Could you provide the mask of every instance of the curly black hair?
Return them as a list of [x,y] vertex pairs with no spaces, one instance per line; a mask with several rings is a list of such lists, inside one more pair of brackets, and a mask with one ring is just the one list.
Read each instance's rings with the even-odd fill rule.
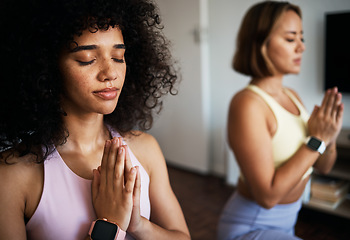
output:
[[83,30],[95,31],[112,27],[117,27],[121,29],[126,47],[125,57],[127,68],[125,83],[116,108],[113,113],[109,114],[104,117],[105,122],[116,129],[123,135],[135,129],[144,131],[151,128],[153,120],[153,114],[160,111],[162,103],[161,97],[167,93],[176,94],[175,85],[178,79],[176,68],[169,49],[169,42],[163,35],[161,22],[157,7],[151,0],[38,0],[24,1],[2,0],[0,4],[0,30],[2,34],[0,48],[1,59],[0,84],[1,119],[0,124],[0,152],[11,148],[12,153],[17,152],[22,156],[31,153],[36,154],[38,163],[44,161],[50,152],[50,146],[64,144],[69,134],[63,123],[64,112],[60,106],[60,97],[62,93],[62,81],[58,67],[58,57],[63,48],[73,41],[74,37],[81,34]]

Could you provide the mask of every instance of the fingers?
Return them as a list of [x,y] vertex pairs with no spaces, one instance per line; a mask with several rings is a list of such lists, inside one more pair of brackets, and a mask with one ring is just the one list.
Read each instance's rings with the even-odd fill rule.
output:
[[125,147],[126,153],[125,165],[126,171],[128,171],[133,167],[130,157],[129,153],[128,148],[125,144],[123,147]]
[[334,89],[328,89],[325,94],[323,102],[321,106],[322,109],[325,116],[331,115],[330,114],[333,107],[334,99],[333,95]]
[[338,110],[341,103],[342,97],[341,93],[339,93],[337,88],[333,88],[331,94],[331,99],[334,101],[330,101],[331,106],[328,107],[332,110],[330,110],[330,115],[335,119],[337,118]]
[[[137,175],[137,171],[136,167],[132,167],[134,168],[131,168],[128,175],[126,179],[125,188],[124,187],[125,192],[127,195],[131,195],[133,192],[135,184],[135,180]],[[131,196],[127,196],[125,197],[129,197]]]
[[135,167],[136,171],[136,177],[133,192],[132,198],[133,202],[132,209],[132,213],[130,223],[128,229],[129,230],[132,232],[139,228],[142,219],[140,213],[140,205],[141,185],[141,177],[140,170],[138,166]]
[[124,164],[124,159],[125,151],[121,150],[120,149],[122,142],[121,138],[114,138],[106,141],[100,169],[101,177],[101,182],[100,187],[105,188],[110,185],[112,190],[116,187],[122,187],[123,180],[119,180],[123,178]]
[[130,157],[128,149],[129,148],[125,145],[124,145],[126,154],[125,157],[125,165],[124,174],[127,176],[130,172],[131,168],[133,167]]
[[105,176],[106,178],[106,182],[107,186],[113,185],[114,183],[115,171],[115,167],[117,159],[117,153],[118,149],[119,141],[117,138],[113,138],[111,141],[111,145],[109,155],[108,155],[106,167],[107,167]]
[[327,90],[321,106],[322,109],[324,114],[326,117],[329,116],[333,117],[334,120],[337,116],[339,105],[341,104],[341,100],[342,96],[338,91],[337,87],[333,87],[335,88],[329,89]]
[[[133,192],[137,179],[138,171],[138,167],[133,167],[130,157],[129,153],[128,148],[125,144],[123,147],[125,148],[125,166],[124,171],[125,175],[125,189],[127,193]],[[132,185],[131,183],[132,181]]]
[[334,105],[332,110],[332,114],[335,119],[336,119],[340,118],[337,116],[340,114],[342,114],[342,110],[343,110],[341,106],[342,106],[342,95],[341,93],[337,93]]
[[113,180],[114,184],[114,189],[122,189],[124,182],[124,173],[125,165],[124,167],[125,161],[125,148],[122,146],[121,145],[118,149],[118,153],[116,158],[116,162],[114,164],[113,172],[114,176]]
[[338,108],[336,120],[339,124],[339,121],[341,125],[343,117],[344,109],[344,105],[345,104],[341,103]]
[[[111,140],[107,140],[105,146],[104,152],[100,169],[100,182],[99,186],[104,187],[110,190],[122,189],[126,187],[126,183],[131,179],[136,179],[136,172],[134,176],[128,176],[133,172],[132,170],[133,166],[129,154],[127,145],[123,145],[122,146],[123,142],[121,138],[114,138]],[[132,193],[135,180],[131,180],[133,181],[131,191]],[[107,186],[113,187],[111,188]]]
[[134,210],[136,207],[137,211],[139,211],[140,203],[141,186],[141,178],[140,173],[138,165],[137,167],[135,167],[137,171],[136,176],[134,188],[133,193]]
[[105,143],[103,155],[102,159],[101,164],[100,172],[102,176],[104,176],[101,180],[101,186],[106,186],[106,182],[107,180],[105,176],[106,176],[107,166],[109,154],[110,149],[111,145],[111,141],[109,140],[108,139]]
[[311,115],[308,124],[308,129],[310,134],[321,139],[327,143],[334,141],[339,133],[342,123],[344,108],[342,101],[342,95],[338,91],[337,87],[327,90],[320,107],[315,106],[314,110]]
[[93,168],[93,172],[92,189],[92,199],[96,199],[97,195],[98,195],[98,191],[100,184],[100,174],[98,170],[94,169]]
[[127,150],[127,146],[123,145],[123,142],[121,138],[114,138],[111,140],[106,141],[102,159],[101,165],[97,170],[93,170],[92,193],[93,201],[95,212],[98,217],[106,217],[120,223],[122,229],[127,229],[128,225],[129,225],[132,212],[133,202],[133,193],[136,181],[137,174],[137,170],[133,167]]

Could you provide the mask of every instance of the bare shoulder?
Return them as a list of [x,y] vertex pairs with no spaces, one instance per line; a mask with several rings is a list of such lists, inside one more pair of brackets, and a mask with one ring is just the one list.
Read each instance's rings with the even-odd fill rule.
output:
[[[33,160],[33,156],[28,155],[20,157],[15,154],[9,154],[9,152],[3,152],[0,157],[0,182],[1,180],[0,189],[1,195],[8,197],[4,198],[0,198],[0,207],[2,212],[8,209],[12,209],[14,211],[22,211],[22,217],[30,217],[36,206],[38,200],[39,202],[43,181],[43,168],[42,164],[35,163]],[[35,193],[37,197],[34,197]]]
[[248,114],[249,115],[253,114],[254,116],[258,112],[259,112],[263,111],[267,109],[267,106],[263,99],[257,94],[247,89],[243,89],[235,94],[232,99],[230,103],[230,107],[229,112],[230,115],[234,115],[235,118],[246,118]]
[[29,154],[24,156],[18,156],[17,154],[7,151],[1,153],[0,158],[0,179],[8,181],[9,184],[14,180],[18,184],[27,182],[27,179],[41,171],[41,164],[35,163],[34,156]]
[[134,131],[133,134],[129,134],[125,137],[125,141],[129,144],[128,145],[139,148],[145,147],[147,148],[153,145],[158,145],[157,141],[156,140],[152,135],[145,132],[139,131]]
[[274,117],[270,109],[264,100],[259,95],[252,91],[247,89],[243,89],[243,90],[235,94],[230,103],[227,125],[228,135],[228,140],[231,147],[238,146],[241,148],[244,141],[242,141],[243,137],[246,141],[252,141],[251,138],[256,138],[256,136],[269,136],[268,134],[271,128]]
[[162,152],[158,143],[156,139],[150,134],[143,132],[139,131],[135,131],[133,135],[129,134],[125,139],[125,140],[132,151],[137,158],[149,174],[150,174],[153,167],[161,162],[165,162]]
[[0,195],[1,193],[0,202],[0,231],[1,239],[26,239],[26,231],[25,227],[26,221],[28,221],[34,212],[40,199],[42,186],[42,182],[38,181],[43,175],[42,164],[37,164],[32,161],[32,157],[28,155],[23,157],[16,156],[15,154],[9,154],[9,152],[2,152],[0,159]]
[[158,154],[160,150],[157,140],[150,134],[143,132],[139,131],[135,131],[133,135],[128,135],[125,139],[125,140],[134,153],[136,155],[142,157],[145,155],[152,154]]

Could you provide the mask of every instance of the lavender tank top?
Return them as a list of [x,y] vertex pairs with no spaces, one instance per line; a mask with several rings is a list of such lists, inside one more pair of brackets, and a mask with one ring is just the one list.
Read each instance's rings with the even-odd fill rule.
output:
[[[26,225],[27,239],[44,240],[54,240],[58,239],[75,240],[82,240],[86,238],[92,222],[97,218],[92,204],[91,189],[92,180],[85,179],[75,174],[65,163],[56,149],[53,152],[44,163],[44,184],[41,199],[35,212]],[[149,183],[149,177],[147,173],[130,149],[128,149],[133,166],[139,166],[141,181],[141,194],[140,205],[141,215],[149,220],[150,216]],[[111,135],[114,137],[120,137],[119,133],[110,128]],[[128,233],[125,239],[133,239]]]

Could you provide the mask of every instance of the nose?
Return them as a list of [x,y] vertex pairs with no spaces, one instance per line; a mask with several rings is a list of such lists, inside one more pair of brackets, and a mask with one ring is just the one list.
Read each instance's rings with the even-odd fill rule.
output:
[[113,60],[105,61],[104,60],[101,64],[100,69],[98,76],[98,80],[101,81],[109,81],[116,80],[117,78],[117,70],[115,66],[115,64],[113,64]]
[[303,53],[305,50],[305,43],[301,40],[299,40],[296,50],[298,53]]

